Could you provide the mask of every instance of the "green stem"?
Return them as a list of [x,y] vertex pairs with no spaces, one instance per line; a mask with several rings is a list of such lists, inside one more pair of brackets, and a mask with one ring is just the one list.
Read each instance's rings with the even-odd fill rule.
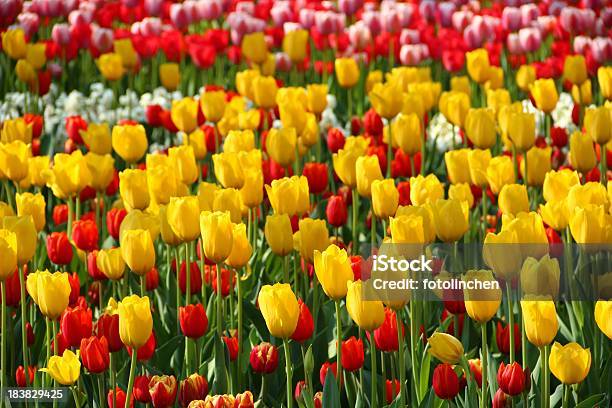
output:
[[73,202],[71,197],[68,197],[67,200],[68,213],[67,226],[67,234],[69,239],[71,238],[72,228],[72,220],[74,217],[73,212],[74,214],[74,207]]
[[515,360],[515,353],[514,330],[514,325],[513,304],[511,286],[511,282],[506,282],[506,288],[508,307],[508,322],[509,326],[510,358],[510,363],[513,363]]
[[[400,406],[405,406],[406,397],[405,390],[405,370],[404,347],[402,332],[403,323],[402,323],[400,314],[401,310],[396,310],[396,319],[398,338],[398,363],[400,386]],[[415,383],[415,388],[419,385]]]
[[[387,153],[387,165],[386,178],[390,178],[391,176],[391,165],[393,156],[391,155],[393,154],[392,149],[392,126],[391,121],[389,118],[388,126],[388,130]],[[411,172],[412,170],[411,176],[415,177],[414,170],[414,165],[412,161],[412,158],[410,156]]]
[[[24,369],[26,373],[25,378],[27,388],[30,386],[29,382],[28,367],[29,369],[28,360],[27,333],[26,327],[27,319],[27,314],[26,310],[27,302],[25,291],[25,282],[23,272],[23,266],[19,266],[18,271],[19,278],[20,284],[20,292],[21,300],[20,304],[21,308],[21,322],[22,342],[22,346]],[[57,348],[57,340],[55,343]],[[4,295],[2,299],[5,299]]]
[[515,182],[518,181],[519,177],[519,170],[517,154],[516,148],[514,144],[512,146],[512,158],[513,166],[514,170]]
[[238,349],[239,351],[237,358],[238,373],[237,380],[237,388],[242,391],[242,349],[243,339],[242,335],[243,331],[243,311],[242,298],[241,273],[238,273],[236,282],[237,290],[237,308],[238,320],[237,333],[239,345]]
[[186,270],[186,283],[185,304],[188,305],[192,302],[190,300],[191,298],[191,275],[190,252],[190,243],[186,242],[184,245],[185,258]]
[[75,408],[79,408],[80,406],[80,404],[79,399],[77,394],[77,390],[76,386],[71,386],[70,389],[72,393],[75,403]]
[[104,374],[99,374],[98,377],[98,395],[100,407],[104,407],[105,406],[104,401],[105,403],[104,390]]
[[[289,275],[288,260],[287,256],[283,256],[283,270],[284,282],[290,284]],[[297,282],[295,282],[296,286],[297,289]]]
[[[6,358],[6,340],[8,333],[7,327],[6,310],[6,285],[4,281],[0,281],[1,303],[1,326],[2,330],[1,334],[0,355],[0,403],[1,406],[4,398],[4,391],[6,384],[6,374],[7,369]],[[28,369],[29,368],[25,367],[26,379],[28,376]]]
[[570,396],[571,392],[570,387],[568,384],[564,384],[563,386],[564,390],[564,394],[563,399],[562,408],[569,408]]
[[142,275],[141,277],[140,275],[140,287],[141,297],[144,297],[146,294],[146,275]]
[[417,400],[420,404],[421,399],[419,387],[419,380],[416,360],[416,355],[418,332],[417,324],[416,319],[416,309],[415,300],[411,299],[409,307],[410,307],[410,349],[412,369],[413,379],[415,389],[415,393]]
[[347,114],[348,118],[349,128],[349,130],[351,126],[350,121],[351,123],[352,113],[352,88],[347,88]]
[[286,371],[286,381],[287,403],[287,408],[292,408],[293,399],[292,384],[292,372],[291,357],[289,347],[289,343],[287,339],[283,339],[285,355]]
[[178,247],[173,248],[175,258],[176,272],[176,316],[177,330],[177,334],[180,334],[181,330],[180,325],[180,316],[179,312],[181,304],[181,297],[179,280],[181,263],[180,254]]
[[116,373],[114,367],[115,366],[114,361],[114,353],[111,352],[110,355],[109,367],[110,377],[110,384],[112,392],[113,407],[117,407],[116,394]]
[[130,408],[130,401],[132,398],[132,393],[134,384],[134,380],[136,368],[137,358],[137,349],[133,347],[132,352],[130,368],[128,385],[127,389],[126,394],[125,408]]
[[352,244],[353,254],[358,254],[358,237],[357,224],[359,204],[359,196],[355,187],[352,190],[352,203],[353,215],[352,226],[353,240]]
[[481,408],[486,408],[488,401],[488,395],[489,395],[487,383],[488,359],[488,346],[487,337],[486,322],[481,324],[482,350],[482,362],[481,366],[482,368],[482,375],[481,398]]
[[377,404],[377,380],[376,357],[376,350],[374,340],[374,331],[370,331],[370,345],[371,367],[371,402],[370,406],[373,407],[379,406]]
[[607,168],[608,170],[607,161],[607,149],[606,144],[600,144],[600,162],[601,168],[600,173],[601,171],[601,183],[605,186],[607,186]]
[[481,200],[482,214],[482,218],[483,218],[481,223],[482,231],[482,239],[484,243],[484,238],[486,237],[487,231],[487,211],[488,213],[487,205],[487,201],[486,186],[484,186],[482,190]]
[[370,241],[371,245],[371,251],[373,251],[375,247],[377,242],[376,233],[376,218],[374,214],[372,208],[371,217],[371,237]]
[[341,387],[342,371],[341,351],[342,339],[341,316],[340,300],[335,300],[336,322],[336,334],[337,340],[336,351],[337,355],[336,358],[337,368],[336,377],[338,388],[338,392],[340,396],[342,391]]
[[217,297],[216,295],[217,306],[216,304],[217,320],[216,324],[217,326],[217,333],[219,336],[219,338],[222,338],[223,330],[223,307],[222,290],[221,265],[219,262],[216,266]]

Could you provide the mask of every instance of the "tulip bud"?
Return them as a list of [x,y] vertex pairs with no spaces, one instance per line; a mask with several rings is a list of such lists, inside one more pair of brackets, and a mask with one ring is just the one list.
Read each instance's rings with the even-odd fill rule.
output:
[[208,392],[208,383],[204,377],[196,373],[195,373],[180,382],[180,387],[178,399],[181,407],[186,408],[193,401],[205,399]]
[[[190,265],[189,277],[190,287],[190,294],[193,295],[200,292],[202,284],[202,279],[200,269],[197,262],[193,261]],[[184,260],[181,264],[178,277],[179,287],[182,294],[186,294],[187,290],[187,268]]]
[[26,387],[27,384],[33,384],[34,380],[34,376],[36,371],[36,366],[29,366],[27,371],[28,371],[29,380],[26,384],[26,376],[25,370],[23,366],[19,365],[16,371],[15,376],[16,384],[20,387]]
[[298,299],[299,314],[298,318],[298,322],[295,330],[291,336],[291,339],[299,342],[303,342],[312,336],[314,329],[314,323],[312,315],[307,305],[300,299]]
[[433,378],[433,388],[435,393],[439,398],[447,400],[453,399],[459,392],[459,379],[452,366],[449,364],[443,363],[445,364],[440,364],[434,369]]
[[[509,333],[510,329],[509,325],[502,326],[502,323],[498,321],[497,324],[496,337],[496,341],[498,350],[504,354],[509,354],[510,350],[510,345],[509,341],[510,337]],[[514,339],[515,343],[514,345],[515,353],[519,352],[521,348],[520,335],[520,331],[519,327],[516,322],[514,325]]]
[[189,305],[179,308],[179,318],[181,330],[185,336],[194,339],[201,337],[206,332],[208,325],[208,320],[202,304],[198,304],[193,305]]
[[334,195],[329,198],[326,207],[326,214],[328,222],[333,226],[337,228],[342,226],[346,223],[348,215],[347,206],[342,196],[340,195]]
[[73,256],[73,250],[68,237],[65,232],[52,232],[47,238],[46,245],[48,257],[55,265],[69,265]]
[[80,343],[80,353],[81,359],[85,368],[92,373],[96,374],[104,372],[109,366],[110,357],[109,355],[108,344],[105,338],[90,337],[88,338],[83,338]]
[[[107,394],[107,401],[109,408],[118,408],[125,407],[127,398],[125,392],[117,386],[115,390],[109,390]],[[134,404],[133,397],[130,397],[129,408],[133,408]],[[114,405],[114,401],[116,401],[116,406]]]
[[359,369],[363,366],[364,360],[364,348],[363,343],[361,339],[357,339],[353,336],[348,339],[342,342],[341,363],[344,369],[351,372]]
[[96,332],[98,339],[103,337],[107,340],[108,346],[110,352],[117,352],[123,348],[123,344],[120,337],[119,332],[119,314],[114,314],[112,315],[106,313],[100,316],[96,324]]
[[335,362],[331,363],[327,361],[325,361],[320,368],[319,377],[321,385],[324,386],[328,372],[332,375],[332,379],[333,377],[335,383],[335,378],[337,374],[337,363]]
[[569,343],[563,346],[556,341],[552,347],[549,359],[550,369],[553,375],[564,384],[574,384],[581,383],[585,379],[589,372],[591,365],[591,354],[589,349],[584,349],[578,344],[574,342]]
[[73,223],[72,230],[72,238],[77,248],[83,251],[88,252],[92,251],[98,248],[98,229],[94,221],[86,220],[78,220]]
[[257,345],[255,345],[251,351],[250,356],[250,363],[252,368],[256,373],[265,374],[269,374],[275,371],[278,365],[278,352],[277,348],[269,343],[264,342]]
[[[388,308],[385,311],[385,318],[381,326],[374,330],[374,338],[377,349],[387,352],[398,351],[398,332],[396,315],[394,311]],[[402,331],[403,333],[403,326]]]
[[525,372],[524,372],[522,367],[516,362],[506,365],[502,362],[498,370],[497,377],[498,386],[503,390],[503,392],[511,396],[515,396],[520,394],[524,391],[526,382]]
[[238,338],[234,336],[223,336],[223,340],[228,350],[229,357],[230,361],[235,361],[237,358],[239,351],[240,353],[239,347]]
[[82,339],[90,338],[92,331],[92,311],[88,308],[85,309],[78,306],[74,308],[68,308],[62,315],[60,325],[62,333],[67,344],[71,347],[79,347]]
[[139,402],[147,404],[151,402],[151,396],[149,391],[149,387],[150,377],[145,375],[140,375],[142,376],[137,376],[134,380],[134,390],[133,388],[134,399]]
[[149,390],[153,407],[158,408],[165,408],[173,406],[177,393],[177,383],[175,377],[165,375],[159,376],[157,375],[152,377],[149,383]]

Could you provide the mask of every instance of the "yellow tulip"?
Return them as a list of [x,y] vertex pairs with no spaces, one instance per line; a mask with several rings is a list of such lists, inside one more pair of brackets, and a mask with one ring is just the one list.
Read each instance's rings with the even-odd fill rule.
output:
[[32,155],[30,145],[20,140],[16,140],[10,143],[0,143],[0,174],[4,174],[4,177],[10,179],[8,180],[19,182],[27,177],[29,168],[28,163]]
[[233,229],[229,212],[216,212],[204,211],[200,213],[200,230],[203,244],[204,254],[208,259],[217,264],[223,262],[231,253],[233,242]]
[[608,100],[612,100],[612,67],[608,66],[602,66],[598,68],[597,75],[598,82],[602,96]]
[[518,70],[516,74],[516,82],[520,89],[524,92],[528,92],[531,85],[536,79],[536,71],[534,65],[522,65]]
[[25,58],[27,53],[27,45],[23,29],[19,28],[14,28],[6,31],[2,33],[2,50],[11,58],[16,60],[18,59]]
[[584,126],[586,130],[586,134],[596,143],[603,145],[608,143],[612,137],[612,110],[604,106],[587,109],[584,118]]
[[482,108],[478,109],[472,108],[468,112],[465,118],[465,129],[467,136],[475,146],[481,149],[487,149],[493,147],[496,141],[495,116],[493,111],[488,108]]
[[436,331],[432,336],[427,339],[429,346],[429,353],[442,362],[448,364],[457,364],[461,359],[464,354],[464,349],[462,343],[452,335]]
[[356,281],[347,283],[348,289],[345,302],[348,313],[352,320],[356,323],[358,327],[366,331],[372,332],[383,324],[385,317],[385,312],[383,304],[381,301],[371,300],[363,300],[362,282],[360,279]]
[[586,80],[580,85],[573,85],[571,91],[572,98],[575,104],[586,106],[590,105],[592,102],[592,89],[590,80]]
[[[431,82],[427,82],[413,83],[409,84],[408,89],[408,93],[414,93],[418,94],[422,96],[422,103],[425,110],[428,111],[434,108],[437,104],[441,104],[442,100],[441,95],[442,88],[441,87],[441,83],[437,82]],[[461,104],[461,108],[463,108],[464,99],[460,98]],[[450,91],[449,94],[455,95],[458,93]]]
[[96,264],[98,269],[109,279],[116,281],[120,280],[124,274],[126,265],[122,255],[121,248],[113,248],[111,249],[105,249],[98,251],[96,258]]
[[425,242],[430,243],[434,241],[436,237],[434,223],[433,214],[431,210],[431,206],[428,204],[421,206],[416,206],[412,205],[408,206],[400,206],[397,210],[395,216],[400,218],[402,215],[406,215],[410,216],[414,215],[422,218],[423,227]]
[[[174,232],[168,221],[168,205],[159,205],[159,216],[160,230],[162,239],[166,244],[171,246],[176,247],[184,242]],[[198,211],[199,209],[199,199],[198,201]]]
[[126,231],[121,235],[120,240],[121,253],[124,260],[132,272],[138,275],[143,276],[149,272],[155,265],[156,256],[152,238],[149,230],[139,229]]
[[294,235],[300,254],[306,262],[313,263],[314,259],[314,251],[318,250],[321,251],[325,250],[329,244],[329,234],[325,220],[307,218],[299,220],[299,231]]
[[327,98],[328,88],[326,84],[311,84],[306,87],[307,90],[308,106],[309,111],[317,115],[320,115],[324,111],[327,106]]
[[259,71],[250,69],[252,70],[244,70],[236,73],[235,81],[236,83],[236,89],[242,96],[246,97],[251,100],[254,100],[252,85],[253,80],[260,75]]
[[55,196],[59,198],[64,199],[75,195],[81,191],[92,182],[92,175],[86,160],[79,149],[70,154],[57,153],[53,158],[54,164],[52,169],[43,170],[43,176],[46,180],[46,184],[52,189]]
[[559,97],[555,83],[553,79],[547,78],[549,79],[537,79],[530,87],[531,94],[535,102],[537,108],[548,114],[554,109],[558,101]]
[[381,219],[386,219],[395,214],[399,203],[399,193],[393,179],[380,179],[372,182],[371,187],[372,208],[375,216]]
[[114,52],[120,55],[122,62],[123,66],[128,70],[132,70],[137,66],[139,57],[137,53],[134,48],[133,43],[129,37],[127,38],[119,39],[114,41]]
[[559,201],[550,201],[543,205],[541,203],[539,208],[543,221],[556,231],[563,231],[569,224],[570,213],[567,204],[567,200],[563,200]]
[[45,174],[44,172],[49,170],[50,162],[50,156],[37,156],[33,157],[29,160],[28,167],[29,167],[28,172],[29,182],[33,185],[39,187],[43,187],[46,183]]
[[104,53],[96,60],[96,64],[101,74],[106,80],[111,81],[115,81],[121,79],[125,71],[123,63],[122,58],[118,53]]
[[348,57],[335,59],[335,71],[339,85],[344,88],[351,88],[356,85],[359,79],[359,68],[355,59]]
[[190,97],[185,97],[184,99],[172,101],[171,116],[172,121],[177,128],[183,132],[190,133],[196,129],[198,124],[197,120],[198,110],[198,101]]
[[493,271],[496,277],[504,280],[508,282],[518,276],[522,263],[522,257],[516,230],[503,230],[496,234],[489,231],[485,238],[483,248],[483,258],[485,262]]
[[[469,208],[466,202],[453,199],[444,200],[440,199],[432,204],[432,210],[434,218],[434,223],[437,237],[445,242],[453,242],[459,240],[469,228]],[[449,224],[448,220],[454,220]]]
[[335,245],[330,245],[323,252],[316,250],[314,252],[314,267],[316,275],[326,295],[336,301],[345,297],[347,293],[347,283],[353,281],[353,273],[350,260],[345,250],[341,249]]
[[257,76],[252,81],[252,85],[254,100],[256,105],[267,110],[276,106],[276,98],[278,90],[278,86],[275,78],[271,76]]
[[118,303],[119,325],[119,332],[121,340],[126,346],[131,347],[134,351],[146,344],[152,333],[153,325],[150,302],[148,296],[140,297],[137,295],[131,295],[126,297]]
[[264,183],[263,174],[261,170],[257,171],[250,171],[245,174],[245,181],[243,186],[240,190],[240,192],[243,204],[249,208],[254,208],[258,206],[263,200],[263,195]]
[[448,178],[452,184],[461,183],[467,183],[471,182],[470,169],[468,162],[469,149],[448,150],[444,155]]
[[455,76],[451,77],[450,82],[450,87],[451,91],[464,92],[469,96],[471,95],[471,91],[469,79],[467,76],[463,75],[464,76]]
[[307,121],[308,117],[306,109],[302,104],[295,101],[291,101],[287,103],[283,103],[279,104],[279,109],[280,117],[283,128],[287,129],[294,128],[297,134],[301,134],[306,126]]
[[362,156],[357,159],[356,164],[357,190],[362,197],[371,197],[371,185],[376,180],[382,180],[383,178],[377,155],[372,155],[370,156]]
[[398,215],[390,219],[391,242],[394,244],[422,244],[426,242],[424,223],[424,219],[422,216],[415,214],[409,215]]
[[153,201],[157,204],[167,204],[172,196],[175,196],[178,192],[178,186],[179,182],[173,166],[166,164],[153,167],[148,167],[146,171],[146,176],[148,191],[152,201]]
[[576,55],[570,55],[566,56],[564,63],[563,74],[564,79],[569,81],[573,84],[578,85],[582,84],[588,77],[586,62],[584,56],[578,54]]
[[23,118],[18,118],[16,119],[9,119],[4,121],[1,132],[0,141],[3,143],[9,143],[14,141],[19,140],[27,144],[31,143],[32,139],[32,124],[27,124]]
[[252,131],[257,129],[260,125],[260,120],[262,120],[261,115],[259,110],[255,109],[251,109],[245,112],[240,112],[238,115],[239,128]]
[[228,265],[234,268],[239,269],[246,266],[252,254],[252,247],[247,237],[246,230],[246,225],[243,223],[233,225],[233,241],[232,250],[226,261]]
[[276,69],[276,58],[274,53],[268,53],[265,61],[261,64],[252,64],[252,68],[259,70],[262,75],[267,76],[274,76]]
[[243,207],[244,209],[239,190],[232,188],[226,188],[224,189],[220,189],[214,192],[213,207],[213,212],[226,212],[230,214],[230,218],[233,223],[242,223]]
[[508,119],[507,136],[520,151],[527,151],[535,144],[535,115],[530,113],[516,112],[509,115]]
[[256,32],[244,35],[241,45],[242,55],[252,62],[256,64],[261,64],[265,62],[267,57],[268,52],[264,34],[263,32]]
[[62,356],[54,355],[50,357],[46,368],[42,368],[39,370],[50,375],[56,382],[65,386],[71,386],[79,379],[81,364],[78,355],[73,352],[69,349],[65,349]]
[[285,177],[285,178],[273,180],[271,184],[265,186],[268,197],[275,214],[287,214],[290,216],[297,214],[302,214],[308,211],[310,206],[309,199],[309,189],[307,180],[305,176],[292,176],[291,178]]
[[[523,177],[527,176],[527,184],[534,186],[542,186],[544,182],[547,173],[551,171],[551,158],[552,148],[549,146],[541,148],[534,146],[526,153],[527,157],[527,161],[523,160],[520,165],[520,170]],[[525,166],[526,162],[528,166],[528,173],[525,175]]]
[[205,182],[201,182],[198,188],[197,196],[199,201],[200,211],[212,211],[212,209],[214,198],[214,192],[220,188],[215,184]]
[[489,149],[473,149],[468,152],[467,163],[472,184],[479,186],[485,186],[488,184],[487,175],[487,169],[491,160],[491,153]]
[[176,90],[180,82],[180,71],[178,63],[164,63],[159,66],[159,75],[162,86],[168,90],[172,92]]
[[575,131],[570,138],[570,153],[569,158],[571,163],[574,168],[583,173],[590,171],[597,164],[597,160],[595,150],[593,146],[593,142],[591,138],[585,134],[584,134],[579,131]]
[[520,244],[521,260],[523,260],[530,256],[539,259],[549,251],[549,247],[548,240],[542,220],[539,214],[532,212],[521,212],[514,216],[510,214],[502,215],[502,231],[508,230],[516,232],[516,241]]
[[349,187],[352,188],[356,187],[357,182],[356,175],[356,161],[362,154],[359,150],[354,150],[340,149],[338,152],[333,154],[333,164],[334,170],[342,182]]
[[97,124],[93,123],[89,123],[87,129],[88,130],[80,130],[79,132],[90,152],[100,155],[110,154],[112,151],[112,144],[109,126],[107,123]]
[[37,275],[36,284],[36,302],[39,307],[42,314],[51,320],[57,320],[68,306],[71,289],[67,273],[58,272],[52,273],[42,273]]
[[390,119],[394,117],[401,111],[403,102],[402,94],[396,86],[392,83],[387,82],[386,84],[380,83],[375,85],[368,95],[372,106],[379,115],[387,119]]
[[24,265],[32,259],[35,253],[37,244],[37,232],[33,218],[29,215],[21,216],[11,216],[7,215],[1,218],[2,228],[9,230],[15,234],[18,242],[17,251],[17,260],[19,265]]
[[583,207],[577,207],[571,212],[569,225],[572,236],[578,244],[599,244],[607,242],[608,235],[607,231],[611,222],[602,205],[587,204]]
[[558,330],[558,320],[554,303],[551,299],[546,300],[543,298],[531,297],[527,297],[520,301],[523,316],[524,328],[528,339],[530,343],[537,347],[541,347],[550,344],[554,339]]
[[199,217],[200,211],[198,198],[195,196],[190,196],[186,197],[172,197],[167,207],[167,220],[175,235],[184,242],[190,242],[196,240],[200,233],[199,226]]
[[[220,121],[223,117],[226,111],[226,95],[224,91],[207,91],[202,94],[199,101],[201,110],[204,115],[208,121],[216,123]],[[197,107],[196,109],[196,119],[197,117]]]
[[487,90],[486,94],[487,96],[487,107],[493,109],[498,116],[502,109],[502,108],[511,104],[511,97],[509,91],[505,89],[502,88],[494,90],[492,89]]
[[560,282],[560,270],[558,260],[546,254],[539,260],[529,256],[524,262],[521,269],[520,276],[521,288],[524,294],[536,296],[547,296],[552,298],[556,298],[558,294]]
[[468,204],[468,208],[472,207],[474,203],[474,197],[471,190],[469,183],[460,183],[458,184],[454,184],[449,187],[448,194],[448,198],[457,200],[462,202],[466,202]]
[[505,184],[499,193],[499,208],[502,213],[507,214],[515,215],[521,212],[529,212],[529,200],[526,187],[525,185],[513,184]]
[[285,339],[289,338],[294,332],[297,326],[300,313],[297,299],[289,284],[285,283],[277,283],[273,285],[264,285],[261,289],[258,296],[258,304],[269,331],[272,336]]
[[241,188],[244,183],[244,175],[242,167],[240,165],[237,153],[223,152],[225,153],[214,154],[213,157],[215,176],[222,185],[227,188]]
[[3,218],[7,216],[14,216],[15,214],[12,207],[8,204],[2,201],[0,201],[0,225]]
[[293,236],[290,218],[287,214],[276,214],[267,216],[264,231],[266,240],[273,253],[279,256],[284,256],[290,253],[293,248]]
[[133,210],[128,212],[128,213],[121,224],[119,236],[120,236],[120,241],[126,231],[143,229],[149,231],[152,241],[156,240],[160,232],[160,221],[158,215],[143,212],[139,210]]
[[424,177],[420,175],[410,178],[410,197],[412,205],[422,205],[428,203],[435,203],[438,199],[442,199],[444,196],[444,190],[443,186],[435,175],[433,173]]
[[393,144],[398,146],[405,154],[412,155],[420,151],[423,143],[421,129],[421,121],[416,113],[405,114],[401,112],[391,124],[392,132]]
[[[469,270],[462,278],[463,281],[470,282],[474,285],[473,289],[467,288],[463,290],[466,311],[470,317],[475,321],[482,324],[488,322],[496,313],[500,305],[502,298],[502,292],[491,270]],[[491,289],[478,289],[476,285],[486,285],[490,285]]]
[[595,316],[595,320],[599,328],[608,338],[612,340],[612,319],[609,318],[612,314],[612,300],[598,300],[595,305],[594,316]]
[[45,200],[42,194],[34,194],[27,192],[19,194],[18,192],[15,196],[15,200],[17,208],[17,214],[20,216],[32,216],[36,229],[38,232],[42,231],[45,225],[46,218],[45,213],[46,207]]
[[373,70],[368,72],[366,79],[366,93],[369,93],[374,87],[377,83],[382,83],[383,79],[383,75],[382,71],[378,70]]
[[420,121],[424,117],[425,109],[423,98],[421,95],[415,92],[408,92],[403,94],[402,113],[406,115],[416,114]]
[[606,211],[609,206],[607,190],[603,185],[597,182],[588,182],[582,185],[578,184],[571,187],[567,194],[567,198],[568,208],[571,213],[575,211],[577,207],[585,207],[589,204],[602,205]]
[[490,67],[489,56],[487,50],[482,48],[480,48],[466,53],[466,64],[468,73],[472,80],[480,84],[484,84],[489,78],[490,71]]
[[546,201],[560,201],[567,198],[570,188],[576,184],[580,184],[580,180],[577,172],[569,169],[564,169],[557,171],[549,171],[545,176],[543,186],[543,196]]
[[126,208],[144,210],[149,206],[150,198],[147,181],[147,173],[145,170],[133,169],[127,169],[119,173],[119,185],[120,195]]
[[197,165],[193,148],[188,145],[183,145],[172,147],[168,150],[168,155],[173,163],[179,179],[183,184],[190,185],[198,179],[198,175],[199,169]]
[[270,129],[270,130],[266,138],[266,148],[268,153],[272,159],[283,167],[286,167],[292,163],[295,159],[296,154],[297,134],[295,128],[284,128],[280,129]]
[[365,155],[369,145],[369,140],[362,136],[352,136],[346,138],[344,148],[346,150],[353,150],[360,155]]
[[124,160],[129,163],[137,163],[145,154],[148,147],[148,142],[145,128],[141,124],[136,125],[117,125],[112,128],[112,146],[114,151]]
[[455,126],[463,127],[469,110],[470,110],[470,99],[468,95],[463,92],[449,91],[450,92],[445,92],[441,95],[439,103],[439,109],[447,120]]
[[90,152],[85,155],[85,162],[91,174],[91,187],[100,192],[105,191],[108,186],[112,181],[114,177],[114,158],[109,154],[100,155],[95,153]]
[[24,59],[19,59],[15,67],[15,72],[18,79],[26,84],[31,85],[35,83],[37,76],[36,71],[28,61]]
[[549,365],[552,374],[564,384],[574,384],[581,383],[585,379],[589,372],[591,365],[591,354],[589,349],[583,349],[578,343],[572,342],[563,346],[556,341],[552,347],[549,358]]
[[496,156],[489,161],[486,172],[487,180],[493,193],[498,194],[504,185],[516,183],[512,161],[509,156]]
[[0,282],[4,282],[8,278],[13,275],[17,267],[17,235],[13,232],[7,229],[0,229]]
[[298,64],[305,60],[307,53],[307,49],[309,38],[308,30],[303,29],[296,29],[285,33],[282,43],[283,52],[288,56],[293,63]]

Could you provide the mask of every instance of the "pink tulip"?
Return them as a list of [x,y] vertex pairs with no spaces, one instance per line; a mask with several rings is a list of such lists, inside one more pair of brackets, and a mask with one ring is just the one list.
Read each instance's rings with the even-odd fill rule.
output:
[[51,63],[47,63],[47,67],[51,73],[52,77],[56,79],[60,78],[62,74],[63,69],[61,65],[57,63],[53,62],[49,62]]
[[223,6],[220,0],[208,0],[206,1],[201,1],[197,3],[198,13],[201,20],[209,21],[217,19],[222,15],[223,10]]
[[558,18],[562,10],[566,7],[567,7],[567,3],[563,1],[552,1],[548,9],[549,16],[550,15]]
[[292,17],[292,12],[290,7],[288,3],[284,2],[276,2],[272,8],[270,12],[273,21],[276,26],[282,26],[286,22],[291,21]]
[[59,0],[40,0],[36,2],[36,7],[40,15],[44,17],[53,17],[51,18],[57,17],[61,15],[63,11],[62,2]]
[[363,21],[360,20],[348,27],[348,34],[350,42],[356,50],[361,50],[368,46],[372,42],[372,37],[370,31]]
[[382,24],[381,20],[380,13],[375,11],[367,11],[362,14],[362,20],[366,25],[370,31],[373,36],[377,36],[382,30]]
[[542,37],[541,32],[536,28],[530,28],[522,28],[519,32],[519,41],[524,52],[533,52],[537,51],[540,47],[542,42]]
[[469,24],[473,17],[473,12],[465,10],[457,11],[452,15],[452,24],[455,30],[460,32],[464,30]]
[[170,19],[173,25],[178,29],[182,29],[186,27],[190,24],[190,16],[186,8],[181,4],[176,3],[170,6]]
[[382,27],[383,31],[390,33],[396,33],[400,30],[401,26],[400,21],[398,14],[394,9],[389,11],[382,11],[380,15],[381,15],[381,19]]
[[17,21],[27,37],[32,37],[38,30],[40,26],[40,19],[38,15],[34,13],[30,12],[23,12],[17,16]]
[[575,53],[584,55],[585,51],[590,48],[591,44],[591,38],[586,36],[581,35],[574,37],[573,45],[573,49]]
[[598,37],[593,39],[591,43],[591,49],[593,57],[595,61],[601,64],[612,59],[612,39],[603,37]]
[[436,7],[436,2],[433,0],[422,0],[419,5],[419,12],[422,18],[426,20],[427,22],[431,22],[435,21]]
[[74,10],[72,11],[71,11],[68,17],[68,22],[69,20],[70,25],[89,24],[90,24],[93,19],[93,15],[92,13],[88,13],[80,10]]
[[336,17],[334,12],[329,11],[317,11],[314,16],[315,26],[320,34],[325,35],[329,35],[338,32],[337,21]]
[[275,54],[275,59],[276,69],[279,71],[287,72],[291,71],[292,63],[290,59],[287,54],[280,52],[279,52]]
[[153,17],[146,17],[140,22],[139,27],[139,32],[144,36],[157,36],[161,35],[162,31],[162,22],[159,18]]
[[313,26],[315,25],[315,11],[311,9],[302,9],[299,11],[299,15],[298,20],[302,27],[308,30]]
[[484,39],[486,35],[486,32],[481,25],[475,24],[469,24],[465,29],[463,33],[463,38],[466,45],[469,49],[474,49],[479,48],[482,46]]
[[183,5],[189,17],[190,24],[195,23],[200,20],[198,7],[197,5],[199,2],[195,0],[188,0],[183,3]]
[[399,19],[401,28],[406,28],[410,26],[412,22],[415,11],[413,4],[403,3],[398,3],[396,6],[396,11]]
[[54,42],[61,46],[64,46],[70,43],[70,29],[67,23],[58,23],[53,26],[52,33],[52,38]]
[[577,34],[582,32],[581,20],[581,16],[579,10],[574,7],[566,7],[561,11],[559,20],[563,29],[568,32],[573,34]]
[[429,57],[429,50],[425,44],[406,44],[401,47],[400,52],[400,62],[404,65],[408,65],[412,66],[417,65],[425,59]]
[[340,11],[348,16],[352,15],[363,6],[364,0],[339,0],[338,3],[338,7]]
[[60,3],[62,3],[62,9],[63,9],[62,13],[63,15],[67,15],[72,11],[78,8],[79,2],[79,0],[64,0]]
[[401,45],[410,44],[416,44],[420,42],[420,33],[418,30],[412,29],[403,29],[400,34],[399,40]]
[[521,28],[521,12],[519,8],[511,7],[507,7],[503,9],[502,14],[501,20],[503,28],[507,31],[514,32]]
[[0,25],[4,21],[8,24],[12,23],[21,10],[21,4],[16,0],[8,0],[6,1],[0,2]]
[[144,0],[144,9],[148,16],[159,16],[162,14],[163,4],[163,0]]
[[113,46],[114,35],[112,30],[107,28],[97,27],[98,26],[92,28],[91,40],[92,44],[102,53],[110,52]]
[[523,50],[519,39],[519,35],[520,34],[512,32],[514,33],[509,33],[506,40],[506,43],[509,53],[514,55],[518,55],[523,53]]
[[539,8],[534,4],[525,4],[520,7],[521,17],[521,21],[523,26],[527,26],[540,15]]
[[455,12],[457,8],[455,4],[449,1],[444,1],[446,2],[441,2],[438,6],[440,26],[448,28],[452,26],[452,17]]

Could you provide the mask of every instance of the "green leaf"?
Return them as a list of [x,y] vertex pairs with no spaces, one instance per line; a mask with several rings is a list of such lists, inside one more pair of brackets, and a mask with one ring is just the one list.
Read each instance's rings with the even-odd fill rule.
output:
[[431,363],[431,354],[425,350],[421,364],[419,378],[419,394],[422,399],[426,392],[429,387],[429,378]]
[[304,357],[304,369],[306,373],[310,376],[310,375],[313,371],[314,367],[314,358],[312,350],[312,346],[309,346],[309,347]]
[[324,388],[323,391],[323,395],[322,408],[340,408],[340,397],[338,393],[336,378],[331,372],[331,370],[328,370],[326,375]]
[[556,388],[554,392],[550,395],[550,407],[554,407],[562,400],[564,391],[563,384],[559,384]]
[[214,352],[215,350],[214,364],[215,382],[214,380],[213,390],[214,394],[223,394],[227,392],[227,382],[226,350],[226,346],[223,340],[218,336],[214,336]]
[[605,402],[609,402],[609,396],[606,394],[597,394],[583,400],[574,407],[577,408],[590,408],[598,406],[605,406],[607,405],[603,403]]

